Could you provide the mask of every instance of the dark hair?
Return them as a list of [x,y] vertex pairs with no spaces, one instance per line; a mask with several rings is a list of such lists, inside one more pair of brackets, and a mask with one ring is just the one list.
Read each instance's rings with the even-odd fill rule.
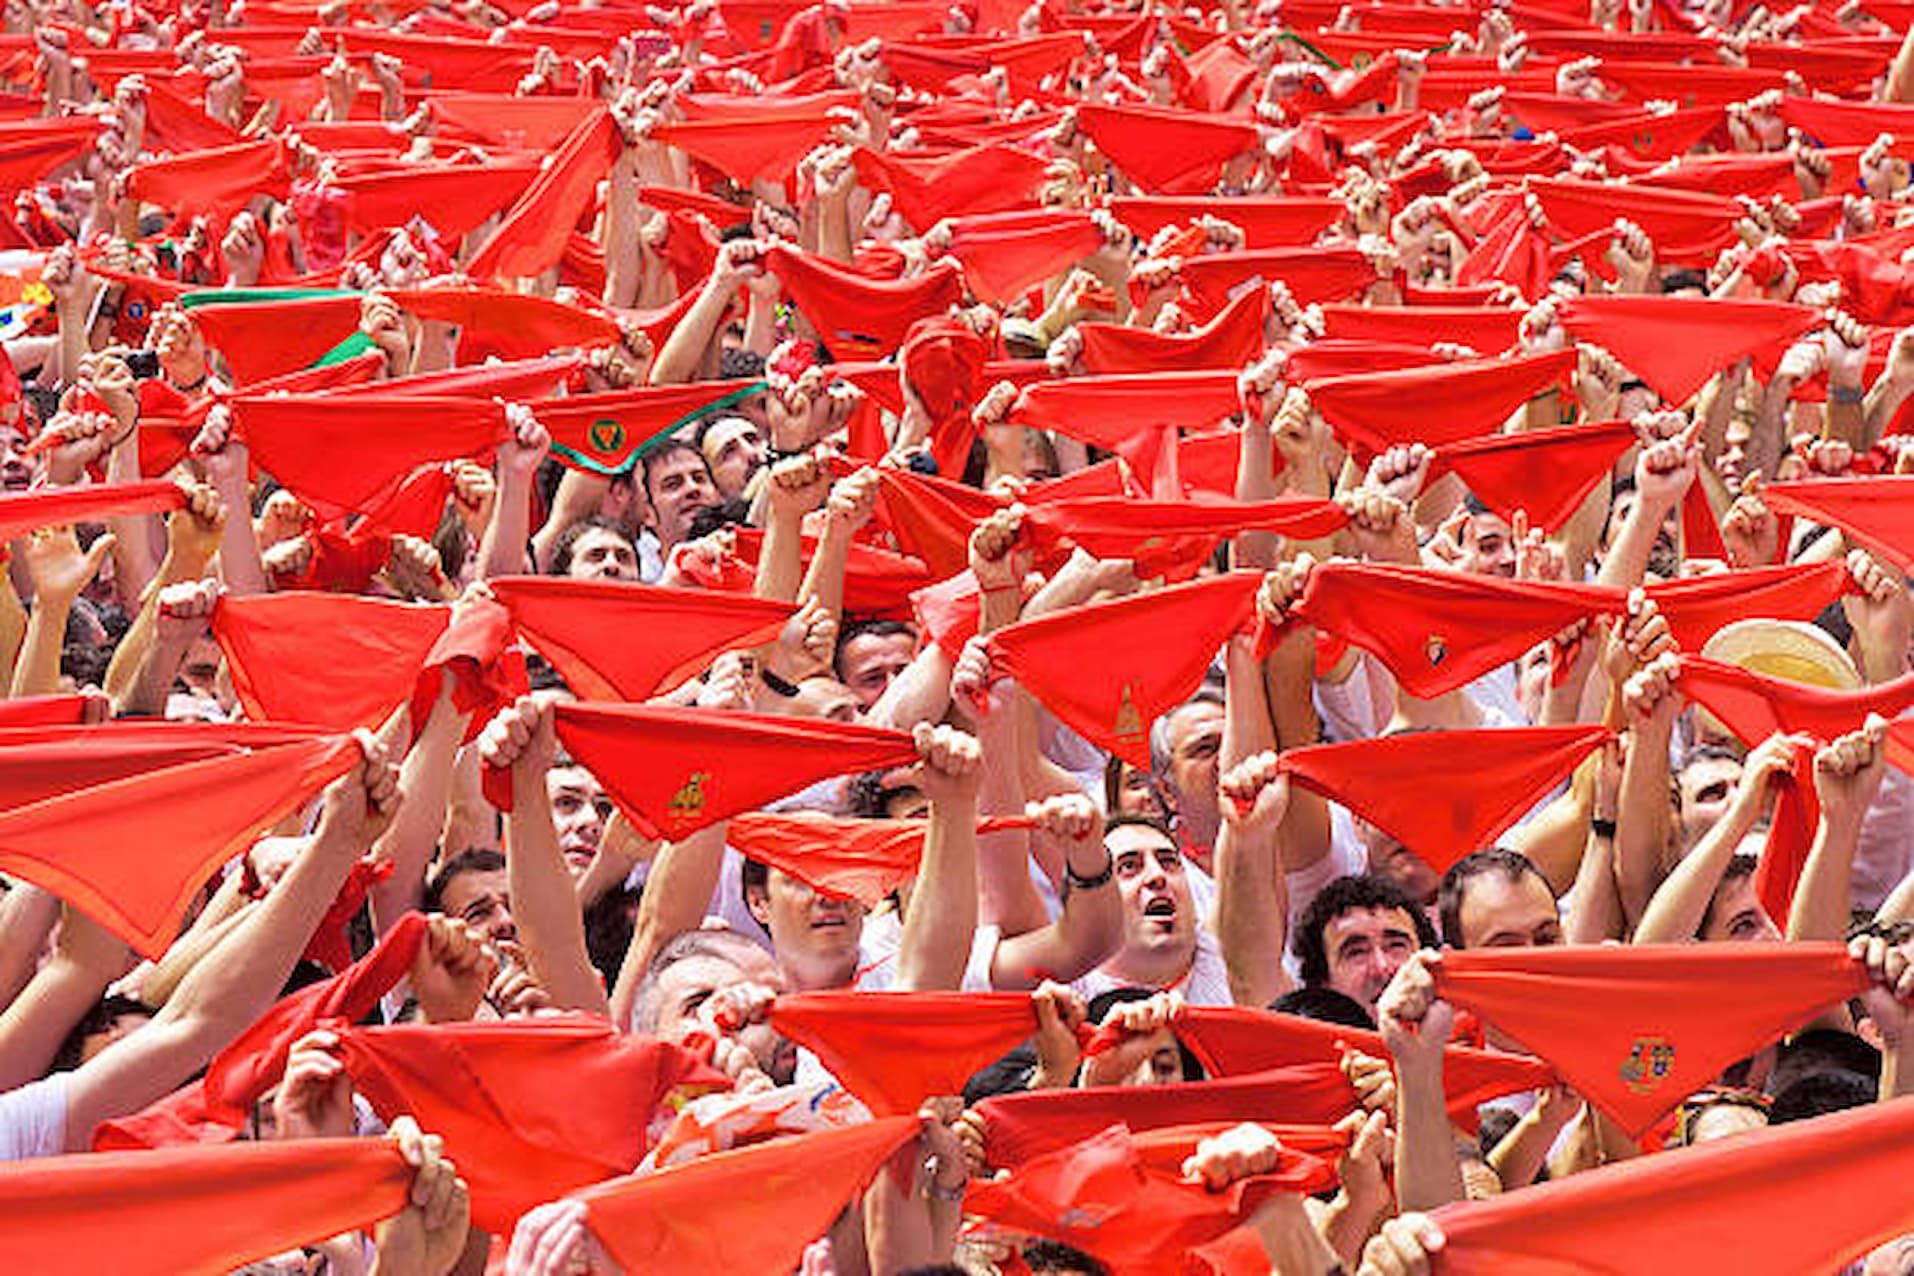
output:
[[1167,819],[1168,811],[1154,774],[1147,770],[1132,767],[1119,756],[1112,753],[1107,760],[1104,772],[1105,810],[1118,813],[1121,809],[1122,786],[1124,771],[1127,767],[1145,778],[1148,784],[1148,791],[1159,818]]
[[845,652],[851,642],[859,638],[869,636],[880,637],[907,636],[915,639],[918,633],[913,626],[898,620],[877,618],[857,621],[847,625],[841,630],[835,648],[832,666],[834,675],[843,681],[842,660]]
[[1119,813],[1106,818],[1104,830],[1106,839],[1111,832],[1123,827],[1141,827],[1149,829],[1161,835],[1176,846],[1177,840],[1168,823],[1164,820],[1154,817],[1124,813]]
[[1830,1028],[1815,1028],[1798,1034],[1777,1047],[1773,1068],[1768,1080],[1768,1092],[1777,1095],[1804,1077],[1817,1072],[1841,1071],[1856,1073],[1877,1084],[1882,1068],[1881,1052],[1852,1032]]
[[1697,939],[1712,925],[1717,901],[1724,887],[1741,879],[1752,877],[1758,867],[1758,856],[1739,853],[1731,856],[1706,904],[1695,934]]
[[[1100,1025],[1117,1006],[1146,1000],[1157,994],[1159,990],[1139,987],[1116,987],[1097,994],[1088,1001],[1086,1011],[1087,1022]],[[1207,1079],[1201,1061],[1179,1038],[1177,1044],[1183,1081],[1199,1081]]]
[[1691,766],[1703,761],[1718,760],[1741,762],[1741,757],[1734,749],[1722,744],[1704,742],[1697,744],[1688,750],[1682,758],[1676,773],[1684,772]]
[[1325,986],[1307,986],[1289,991],[1270,1005],[1270,1009],[1275,1012],[1362,1029],[1375,1029],[1375,1022],[1361,1003],[1343,993]]
[[642,891],[628,888],[621,881],[585,908],[582,919],[589,960],[610,988],[615,983],[634,932],[636,910]]
[[886,787],[884,781],[890,771],[873,771],[857,774],[847,786],[847,799],[848,813],[853,817],[865,819],[880,819],[888,817],[889,802],[899,793],[917,791],[914,784]]
[[117,1018],[130,1015],[153,1016],[156,1012],[153,1008],[135,999],[116,994],[109,994],[100,998],[73,1027],[61,1045],[52,1063],[51,1072],[70,1071],[79,1067],[82,1061],[81,1056],[87,1038],[109,1030]]
[[1053,1276],[1057,1273],[1080,1272],[1087,1276],[1108,1276],[1108,1269],[1093,1257],[1058,1241],[1043,1239],[1033,1239],[1025,1244],[1022,1253],[1024,1263],[1034,1276]]
[[764,374],[766,366],[765,356],[757,352],[740,348],[725,348],[720,351],[718,372],[721,379],[761,378]]
[[1552,900],[1555,892],[1545,876],[1524,854],[1502,847],[1493,847],[1472,853],[1456,863],[1443,875],[1438,890],[1438,907],[1442,937],[1449,946],[1458,949],[1464,948],[1460,915],[1468,885],[1475,878],[1497,872],[1512,884],[1531,874],[1547,888]]
[[638,553],[637,542],[628,527],[620,521],[601,515],[594,515],[566,526],[554,543],[550,566],[550,575],[568,576],[577,542],[589,532],[595,530],[608,532],[620,537],[631,546],[634,556]]
[[443,912],[443,894],[448,885],[458,876],[469,873],[502,871],[507,868],[506,858],[498,850],[487,847],[471,847],[459,852],[447,860],[428,879],[422,898],[422,909],[429,914]]
[[694,514],[687,527],[687,539],[698,539],[726,527],[744,527],[748,525],[750,506],[743,499],[733,499],[700,507]]
[[1659,280],[1659,291],[1665,294],[1690,289],[1709,290],[1705,273],[1693,268],[1681,268],[1667,271]]
[[1309,987],[1328,984],[1330,962],[1322,933],[1328,924],[1348,912],[1361,909],[1396,909],[1411,917],[1419,947],[1436,948],[1440,942],[1431,924],[1414,899],[1393,882],[1370,873],[1342,876],[1326,884],[1312,899],[1298,921],[1291,946],[1299,962],[1302,982]]
[[1775,1125],[1817,1117],[1852,1108],[1867,1106],[1877,1100],[1877,1084],[1861,1074],[1838,1068],[1812,1072],[1800,1077],[1775,1096],[1769,1111],[1769,1125]]

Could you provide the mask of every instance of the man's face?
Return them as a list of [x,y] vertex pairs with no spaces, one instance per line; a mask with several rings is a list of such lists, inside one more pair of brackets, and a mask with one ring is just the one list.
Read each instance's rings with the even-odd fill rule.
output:
[[861,707],[867,710],[879,700],[894,678],[910,664],[915,652],[915,637],[908,633],[891,634],[860,634],[846,643],[839,659],[840,673]]
[[[659,1005],[656,1035],[663,1040],[682,1043],[695,1033],[709,1030],[701,1013],[715,997],[746,985],[760,985],[777,994],[787,990],[783,974],[770,954],[745,959],[741,950],[739,961],[713,955],[686,958],[671,965],[660,975],[657,993]],[[796,1066],[796,1047],[773,1030],[765,1017],[754,1017],[730,1034],[749,1049],[761,1068],[777,1085],[789,1084]]]
[[801,880],[772,867],[764,894],[752,894],[752,913],[768,931],[779,957],[821,964],[842,961],[855,966],[866,909],[860,903],[820,895]]
[[819,718],[848,723],[856,723],[862,708],[856,697],[847,686],[831,677],[818,676],[803,680],[799,685],[798,695],[791,700],[790,708],[793,716]]
[[1441,877],[1424,860],[1393,837],[1358,817],[1354,821],[1357,833],[1367,852],[1367,871],[1393,883],[1414,899],[1428,905],[1434,903]]
[[1330,920],[1323,928],[1323,939],[1328,965],[1328,986],[1362,1003],[1373,1015],[1379,997],[1397,971],[1417,949],[1417,934],[1413,918],[1399,908],[1368,907],[1351,909]]
[[584,532],[574,541],[567,574],[571,579],[637,582],[640,578],[638,558],[632,543],[625,537],[609,529],[593,527]]
[[1511,578],[1515,575],[1517,557],[1511,528],[1505,520],[1493,513],[1471,515],[1462,526],[1460,537],[1462,553],[1457,565],[1462,571]]
[[1748,445],[1752,437],[1752,424],[1744,418],[1736,417],[1731,419],[1725,430],[1723,447],[1715,461],[1716,472],[1730,489],[1737,490],[1746,467]]
[[1700,758],[1683,768],[1676,778],[1681,800],[1680,829],[1684,847],[1691,847],[1722,818],[1735,794],[1742,768],[1739,762],[1730,758]]
[[26,449],[31,439],[21,424],[11,423],[0,427],[0,490],[12,492],[25,491],[38,477],[44,465],[43,454],[28,455]]
[[516,941],[516,926],[510,908],[508,872],[502,868],[497,870],[461,872],[446,883],[441,893],[443,911],[447,916],[462,920],[481,931],[487,942]]
[[1722,883],[1716,890],[1707,920],[1700,934],[1703,942],[1782,942],[1784,935],[1761,906],[1752,875],[1743,875]]
[[1166,814],[1150,773],[1126,763],[1119,763],[1120,767],[1116,800],[1117,814],[1161,818]]
[[734,499],[742,494],[753,473],[765,463],[766,451],[763,436],[758,426],[746,418],[733,416],[721,419],[706,432],[702,446],[703,455],[717,490],[725,499]]
[[591,864],[613,810],[611,802],[590,772],[580,766],[550,768],[546,775],[547,790],[561,850],[574,874],[582,874]]
[[1214,803],[1219,781],[1219,763],[1225,713],[1221,706],[1207,702],[1197,702],[1179,707],[1170,714],[1168,728],[1170,751],[1169,779],[1179,806],[1186,809],[1193,804]]
[[691,522],[699,511],[718,502],[718,495],[702,457],[693,451],[677,450],[666,456],[648,471],[646,479],[647,492],[655,519],[655,529],[664,547],[668,549],[687,539]]
[[1460,911],[1463,946],[1470,949],[1507,947],[1554,946],[1564,942],[1559,913],[1553,893],[1535,874],[1525,872],[1513,881],[1497,869],[1474,876],[1467,884]]
[[1127,936],[1117,958],[1142,957],[1154,964],[1163,957],[1193,954],[1196,941],[1196,916],[1182,857],[1175,844],[1156,830],[1140,826],[1122,826],[1109,833],[1105,842],[1112,855],[1124,909]]

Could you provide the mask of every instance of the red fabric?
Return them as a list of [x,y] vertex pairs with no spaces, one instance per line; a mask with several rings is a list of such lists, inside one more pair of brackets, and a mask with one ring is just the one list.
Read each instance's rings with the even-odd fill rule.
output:
[[1798,743],[1790,748],[1790,769],[1778,779],[1778,791],[1769,832],[1758,862],[1753,885],[1765,913],[1780,924],[1790,917],[1794,891],[1805,868],[1821,813],[1818,793],[1814,786],[1814,748]]
[[1317,1062],[1236,1077],[1142,1087],[1110,1086],[1024,1092],[985,1099],[975,1107],[985,1120],[986,1160],[993,1167],[1013,1168],[1043,1154],[1081,1142],[1113,1124],[1123,1124],[1137,1132],[1196,1123],[1253,1121],[1329,1127],[1359,1106],[1357,1098],[1338,1064]]
[[1056,1239],[1093,1257],[1115,1276],[1139,1276],[1177,1270],[1190,1250],[1216,1240],[1248,1219],[1263,1201],[1276,1192],[1309,1193],[1325,1190],[1336,1181],[1332,1164],[1319,1158],[1285,1149],[1274,1171],[1239,1181],[1219,1192],[1175,1174],[1146,1167],[1129,1130],[1116,1124],[1077,1146],[1030,1160],[1007,1179],[977,1180],[966,1194],[965,1210],[1018,1232]]
[[590,347],[614,344],[620,339],[619,327],[608,317],[543,297],[485,288],[449,288],[429,290],[401,290],[387,294],[403,309],[417,317],[459,326],[459,350],[462,361],[476,362],[492,356],[507,360],[540,358],[555,348]]
[[[583,358],[573,353],[462,367],[343,387],[335,395],[448,395],[464,398],[496,397],[521,402],[548,400],[561,391],[583,367]],[[362,358],[383,359],[375,352]],[[540,402],[539,411],[544,412],[550,405]],[[286,389],[304,388],[287,385]],[[256,392],[266,387],[252,387]]]
[[789,603],[745,596],[629,583],[526,576],[496,578],[488,584],[519,630],[550,661],[580,698],[591,700],[640,701],[696,675],[721,651],[755,647],[774,638],[796,609]]
[[500,224],[465,269],[473,278],[526,277],[538,275],[558,262],[573,227],[593,203],[598,182],[618,153],[622,141],[608,111],[601,108],[579,123],[552,156],[552,162],[532,182],[506,212]]
[[218,304],[196,306],[189,312],[207,342],[224,357],[241,386],[307,369],[357,330],[362,302],[355,294],[258,302],[223,301]]
[[78,118],[24,121],[0,125],[0,186],[9,191],[28,190],[57,170],[87,154],[95,145],[100,126],[92,118]]
[[[635,825],[648,836],[673,839],[794,792],[821,778],[911,764],[918,754],[909,734],[835,721],[661,707],[561,704],[554,710],[559,740],[592,773]],[[496,782],[504,773],[490,773],[486,778],[487,794],[500,809],[510,809],[509,793]]]
[[260,193],[282,198],[289,192],[283,145],[277,140],[264,140],[190,152],[139,164],[129,172],[127,190],[132,197],[171,210],[182,219],[202,214],[222,220],[242,208]]
[[568,467],[603,476],[629,472],[649,445],[719,407],[749,395],[759,383],[750,381],[715,381],[641,387],[555,399],[539,404],[536,416],[552,435],[554,452]]
[[1735,221],[1742,215],[1738,204],[1723,196],[1682,191],[1555,178],[1529,178],[1526,187],[1539,199],[1548,221],[1557,234],[1570,239],[1610,231],[1617,217],[1635,221],[1654,242],[1658,262],[1704,268],[1713,264],[1720,251],[1736,242]]
[[952,480],[889,467],[878,467],[879,491],[876,520],[893,534],[901,548],[924,561],[939,579],[965,571],[968,565],[968,541],[976,526],[1008,503],[1003,499]]
[[[853,541],[846,570],[844,606],[847,614],[854,616],[871,616],[909,619],[911,594],[932,582],[931,573],[919,559],[891,553],[874,546]],[[738,532],[736,558],[730,566],[730,586],[749,590],[762,546],[762,531],[753,529]],[[807,536],[803,543],[803,562],[808,565],[817,548],[815,539]]]
[[426,396],[377,397],[368,394],[345,397],[326,395],[239,396],[232,401],[235,421],[256,462],[286,487],[328,517],[343,511],[369,509],[421,464],[487,456],[508,434],[503,405],[492,400]]
[[450,621],[450,608],[340,595],[293,592],[221,600],[214,613],[211,631],[226,656],[240,704],[253,719],[312,724],[332,730],[377,727],[410,696],[427,656]]
[[1682,657],[1681,689],[1688,698],[1703,706],[1750,748],[1778,732],[1806,734],[1824,742],[1861,727],[1870,713],[1877,713],[1892,721],[1914,704],[1914,673],[1855,691],[1838,691],[1767,676],[1734,666],[1692,656]]
[[0,494],[0,543],[9,542],[37,528],[103,521],[114,517],[165,512],[184,508],[184,492],[174,483],[163,481],[140,481],[123,483],[35,489],[27,492]]
[[1785,349],[1790,342],[1824,323],[1821,313],[1808,307],[1768,301],[1654,295],[1573,297],[1560,309],[1563,326],[1576,337],[1604,347],[1671,404],[1686,403],[1710,378],[1742,357],[1772,348]]
[[122,938],[143,955],[157,959],[171,943],[187,906],[213,870],[243,850],[257,835],[351,768],[357,758],[356,746],[339,737],[315,736],[301,742],[167,767],[66,794],[0,814],[0,867],[57,895]]
[[1750,1276],[1778,1276],[1840,1270],[1914,1226],[1914,1200],[1907,1192],[1878,1190],[1878,1185],[1904,1181],[1914,1158],[1914,1099],[1905,1098],[1611,1165],[1494,1199],[1454,1204],[1436,1212],[1447,1239],[1431,1268],[1439,1276],[1499,1276],[1510,1271],[1567,1272],[1587,1269],[1590,1258],[1615,1246],[1618,1226],[1626,1229],[1629,1270],[1639,1276],[1675,1276],[1707,1266],[1718,1255],[1734,1252],[1736,1268]]
[[[1008,212],[1031,204],[1043,180],[1048,162],[1043,156],[995,143],[943,155],[923,157],[858,148],[852,155],[862,185],[874,191],[888,192],[897,211],[920,236],[942,219]],[[1093,250],[1100,237],[1093,237],[1086,252]]]
[[1085,103],[1077,107],[1077,124],[1105,156],[1140,188],[1152,194],[1201,194],[1213,188],[1229,160],[1257,148],[1260,139],[1254,124],[1228,116],[1198,114],[1187,110],[1146,106],[1115,106]]
[[1273,196],[1238,198],[1197,197],[1121,196],[1110,200],[1110,209],[1121,222],[1147,241],[1164,227],[1189,222],[1206,215],[1231,223],[1244,232],[1246,249],[1308,245],[1345,215],[1343,204],[1331,198],[1310,196]]
[[[999,629],[988,638],[993,665],[1014,679],[1085,738],[1141,768],[1150,766],[1149,727],[1157,716],[1181,703],[1196,689],[1225,640],[1250,620],[1261,577],[1255,573],[1236,573],[1111,602],[1065,609]],[[1084,678],[1085,660],[1099,661],[1097,677]]]
[[897,349],[916,320],[941,313],[962,302],[961,274],[955,265],[939,263],[917,278],[893,282],[874,281],[835,263],[788,247],[775,246],[763,258],[765,266],[778,275],[788,296],[816,327],[823,342],[834,358],[879,357]]
[[1121,442],[1150,427],[1209,427],[1240,410],[1236,382],[1240,369],[1069,378],[1032,383],[1023,389],[1010,418],[1027,426],[1055,431],[1113,451]]
[[35,725],[7,720],[0,732],[0,747],[5,749],[6,766],[0,769],[0,811],[10,811],[105,783],[127,779],[161,768],[311,740],[315,733],[310,727],[257,723],[179,723],[156,720],[127,720],[82,726],[76,721]]
[[1192,314],[1205,321],[1223,308],[1242,287],[1260,287],[1278,281],[1285,282],[1297,304],[1306,305],[1345,300],[1359,294],[1378,279],[1372,261],[1357,246],[1341,243],[1318,247],[1277,248],[1213,253],[1184,258],[1178,277],[1189,298]]
[[1297,784],[1336,801],[1397,839],[1439,873],[1470,853],[1488,847],[1611,736],[1601,725],[1420,732],[1289,750],[1281,754],[1280,767]]
[[1435,974],[1440,995],[1493,1025],[1552,1063],[1565,1081],[1634,1138],[1735,1060],[1743,1058],[1867,987],[1867,972],[1837,943],[1802,942],[1785,944],[1742,943],[1492,949],[1446,952]]
[[[785,814],[747,812],[732,819],[726,833],[727,844],[744,855],[806,882],[820,893],[876,905],[917,873],[928,827],[925,820],[839,819],[812,812]],[[977,829],[979,835],[1031,827],[1031,820],[1018,816],[979,819]]]
[[434,165],[346,177],[338,183],[347,197],[348,222],[360,236],[407,225],[414,216],[421,217],[442,235],[455,239],[470,233],[490,216],[512,205],[539,172],[536,163],[520,162],[482,165]]
[[1751,616],[1777,619],[1810,620],[1849,589],[1852,582],[1843,562],[1792,564],[1718,573],[1652,584],[1644,590],[1658,605],[1678,645],[1685,651],[1696,652],[1723,626]]
[[1841,529],[1869,548],[1886,556],[1905,572],[1914,572],[1914,474],[1769,484],[1762,488],[1762,497],[1777,514],[1790,514]]
[[1455,473],[1478,500],[1511,521],[1518,509],[1526,512],[1531,525],[1552,533],[1562,526],[1611,472],[1614,464],[1638,439],[1629,422],[1590,423],[1464,440],[1443,446],[1436,451],[1436,468]]
[[523,654],[510,648],[514,638],[513,616],[498,599],[482,596],[464,598],[452,608],[451,620],[426,656],[410,702],[411,741],[416,742],[439,694],[442,672],[452,676],[452,705],[466,720],[463,742],[470,743],[494,714],[530,690]]
[[519,1215],[541,1202],[633,1170],[661,1128],[652,1128],[690,1097],[730,1088],[725,1078],[679,1045],[615,1032],[603,1019],[569,1016],[517,1021],[342,1029],[339,1053],[356,1088],[387,1121],[411,1113],[423,1128],[439,1136],[470,1187],[474,1225],[495,1233],[508,1233]]
[[[919,1123],[914,1116],[899,1116],[711,1154],[654,1174],[627,1177],[583,1191],[588,1207],[588,1225],[624,1271],[689,1272],[783,1273],[796,1269],[806,1248],[824,1232],[891,1155],[918,1133]],[[713,1227],[712,1206],[722,1202],[724,1225]]]
[[806,154],[830,139],[834,120],[821,110],[800,115],[767,115],[756,111],[735,118],[695,120],[657,125],[651,134],[657,141],[683,151],[745,186],[757,181],[780,182],[789,178]]
[[95,1261],[120,1272],[209,1276],[374,1223],[405,1207],[414,1174],[390,1142],[370,1139],[317,1139],[150,1152],[72,1155],[17,1161],[0,1166],[0,1232],[7,1236],[8,1261],[20,1272],[70,1271]]
[[1621,592],[1596,586],[1523,582],[1477,574],[1382,564],[1331,562],[1312,570],[1297,608],[1298,618],[1368,650],[1385,664],[1407,694],[1428,700],[1466,685],[1588,616],[1620,613],[1626,605]]
[[1087,216],[1073,210],[1043,210],[959,216],[950,225],[950,252],[963,266],[965,281],[972,294],[981,301],[1001,305],[1017,300],[1032,288],[1066,271],[1099,249],[1102,236]]
[[1516,346],[1524,312],[1520,309],[1455,306],[1378,307],[1330,304],[1322,307],[1326,338],[1368,340],[1426,346],[1444,342],[1466,345],[1484,357],[1494,357]]
[[872,993],[833,990],[780,996],[771,1010],[771,1024],[780,1034],[813,1052],[824,1066],[877,1115],[914,1113],[926,1098],[961,1094],[968,1078],[1035,1034],[1037,1022],[1029,993],[960,993],[927,991]]
[[591,114],[596,103],[578,98],[509,95],[468,92],[433,92],[428,99],[430,113],[454,131],[485,142],[547,152],[556,150]]
[[931,419],[930,446],[939,474],[956,477],[964,472],[975,434],[971,411],[983,388],[984,369],[991,353],[990,343],[962,321],[945,317],[930,317],[911,325],[899,354],[900,374]]
[[1207,499],[1201,502],[1145,501],[1113,496],[1079,498],[1026,507],[1024,525],[1042,548],[1059,541],[1071,543],[1101,559],[1134,559],[1137,575],[1145,579],[1166,573],[1173,579],[1190,577],[1223,537],[1254,531],[1274,532],[1298,541],[1320,539],[1347,525],[1347,515],[1331,500],[1286,496],[1256,503]]
[[1452,362],[1421,368],[1312,381],[1306,385],[1313,406],[1342,438],[1362,451],[1379,452],[1397,443],[1421,442],[1436,447],[1496,433],[1509,416],[1547,389],[1565,384],[1574,369],[1578,355],[1571,349],[1508,358]]
[[[1234,1076],[1305,1064],[1338,1064],[1350,1048],[1383,1060],[1391,1056],[1379,1033],[1250,1007],[1184,1006],[1172,1026],[1177,1037],[1199,1058],[1208,1077]],[[1450,1045],[1445,1052],[1444,1080],[1449,1109],[1457,1120],[1473,1124],[1476,1108],[1492,1098],[1553,1085],[1553,1073],[1546,1065],[1526,1056]],[[1104,1030],[1085,1048],[1094,1054]]]
[[0,701],[0,728],[32,727],[54,725],[80,725],[84,720],[89,697],[79,694],[35,695]]
[[1204,326],[1186,333],[1168,334],[1111,323],[1084,323],[1076,326],[1083,343],[1082,366],[1092,374],[1111,374],[1239,368],[1258,359],[1264,350],[1264,324],[1270,308],[1267,289],[1250,289],[1243,292]]

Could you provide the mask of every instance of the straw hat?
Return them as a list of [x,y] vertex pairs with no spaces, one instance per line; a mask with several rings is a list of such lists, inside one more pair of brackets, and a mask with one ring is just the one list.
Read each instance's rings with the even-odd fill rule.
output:
[[1859,672],[1844,649],[1820,627],[1806,622],[1765,619],[1749,619],[1728,624],[1706,642],[1700,654],[1705,658],[1733,665],[1757,674],[1833,690],[1858,690],[1863,684]]

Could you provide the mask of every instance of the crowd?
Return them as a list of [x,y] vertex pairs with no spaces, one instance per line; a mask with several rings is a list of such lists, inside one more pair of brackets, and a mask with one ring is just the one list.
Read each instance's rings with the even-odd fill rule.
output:
[[13,0],[0,42],[0,524],[0,1272],[850,1276],[1914,1272],[1914,423],[1914,5],[1820,0],[1779,11],[1744,0],[825,0]]

